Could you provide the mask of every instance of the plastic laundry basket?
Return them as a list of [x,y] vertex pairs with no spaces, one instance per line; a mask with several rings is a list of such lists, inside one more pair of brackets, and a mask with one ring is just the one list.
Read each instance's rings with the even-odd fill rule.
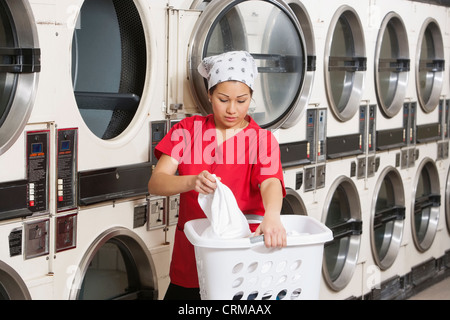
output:
[[333,239],[331,230],[317,220],[310,217],[298,215],[282,215],[281,219],[287,233],[287,247],[281,248],[266,248],[263,242],[251,243],[250,238],[230,239],[213,239],[201,236],[203,232],[210,224],[208,219],[202,219],[192,220],[186,223],[184,230],[187,237],[194,246],[197,264],[201,297],[204,300],[231,300],[318,299],[322,264],[324,243]]

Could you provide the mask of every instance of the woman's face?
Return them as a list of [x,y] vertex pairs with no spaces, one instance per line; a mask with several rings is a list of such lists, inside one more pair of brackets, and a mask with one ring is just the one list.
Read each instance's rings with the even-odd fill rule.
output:
[[237,81],[227,81],[218,84],[212,94],[209,94],[215,121],[215,124],[218,129],[238,129],[242,127],[250,105],[251,99],[251,92],[249,87],[244,83]]

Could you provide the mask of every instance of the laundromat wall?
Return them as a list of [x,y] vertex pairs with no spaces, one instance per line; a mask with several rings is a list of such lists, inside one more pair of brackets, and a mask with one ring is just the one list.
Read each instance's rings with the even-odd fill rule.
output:
[[164,197],[148,194],[147,183],[156,162],[153,149],[175,123],[188,116],[212,113],[206,94],[205,82],[196,69],[203,57],[232,50],[248,50],[257,61],[259,74],[249,112],[261,127],[271,130],[279,141],[286,191],[281,214],[309,215],[325,224],[333,231],[334,239],[325,243],[319,299],[404,299],[424,287],[450,275],[450,162],[449,158],[450,58],[450,1],[363,0],[0,0],[0,51],[4,63],[0,67],[0,242],[0,299],[162,299],[170,280],[169,269],[175,231],[177,227],[179,195]]

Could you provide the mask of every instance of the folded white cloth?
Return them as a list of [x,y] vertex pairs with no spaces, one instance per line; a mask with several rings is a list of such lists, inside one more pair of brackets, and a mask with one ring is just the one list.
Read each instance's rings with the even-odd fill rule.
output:
[[226,238],[228,239],[249,237],[251,233],[248,222],[238,205],[233,193],[227,186],[222,183],[213,175],[216,179],[217,187],[214,193],[208,194],[207,195],[199,194],[198,198],[198,202],[211,224],[201,235],[212,238]]

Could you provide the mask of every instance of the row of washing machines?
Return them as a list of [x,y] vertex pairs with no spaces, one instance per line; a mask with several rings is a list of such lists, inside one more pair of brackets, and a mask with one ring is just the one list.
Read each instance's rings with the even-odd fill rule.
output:
[[287,193],[281,213],[311,215],[333,230],[334,240],[325,244],[320,299],[389,299],[404,298],[409,289],[448,272],[450,261],[450,217],[449,138],[450,76],[445,64],[450,58],[450,8],[436,4],[402,0],[332,0],[204,0],[0,0],[0,87],[0,298],[11,299],[162,299],[169,282],[169,265],[178,212],[179,196],[161,197],[147,194],[147,181],[156,162],[152,150],[172,125],[187,115],[211,113],[204,81],[195,69],[203,57],[231,50],[248,50],[258,62],[259,77],[249,113],[263,127],[273,131],[280,144]]

